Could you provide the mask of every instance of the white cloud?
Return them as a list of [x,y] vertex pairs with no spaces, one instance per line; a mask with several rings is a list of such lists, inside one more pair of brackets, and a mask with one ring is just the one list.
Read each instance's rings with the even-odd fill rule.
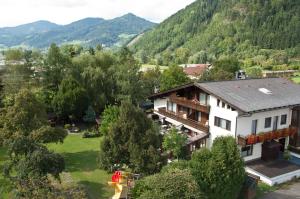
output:
[[0,0],[0,27],[9,26],[13,26],[39,20],[48,20],[60,24],[65,24],[87,17],[100,17],[110,19],[131,12],[137,15],[156,22],[160,22],[196,0]]

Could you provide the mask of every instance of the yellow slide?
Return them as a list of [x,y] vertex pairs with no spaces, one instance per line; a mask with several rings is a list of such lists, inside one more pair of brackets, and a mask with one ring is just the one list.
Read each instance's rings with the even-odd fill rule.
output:
[[113,182],[108,182],[108,185],[112,186],[115,190],[115,194],[113,195],[112,199],[120,199],[121,197],[121,196],[123,189],[123,185],[119,184],[121,183]]

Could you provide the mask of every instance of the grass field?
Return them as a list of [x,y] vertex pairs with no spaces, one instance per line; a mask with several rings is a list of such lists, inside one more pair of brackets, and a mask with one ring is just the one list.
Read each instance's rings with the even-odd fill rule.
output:
[[300,73],[298,73],[295,75],[296,76],[291,79],[296,83],[300,84]]
[[[100,142],[100,138],[89,138],[83,139],[81,134],[75,135],[70,135],[65,139],[63,144],[48,144],[49,149],[61,154],[64,156],[66,164],[66,168],[65,172],[71,175],[63,175],[66,176],[71,176],[71,179],[67,180],[84,186],[88,192],[89,198],[94,199],[103,199],[111,197],[113,194],[112,188],[108,187],[106,182],[110,180],[111,175],[97,167],[97,158],[99,150]],[[0,148],[0,167],[5,160],[5,150]],[[0,176],[0,188],[6,184],[1,174]],[[0,190],[0,198],[9,198],[7,194]]]
[[[144,64],[142,65],[140,70],[143,71],[151,70],[156,68],[157,66],[156,65]],[[162,72],[168,68],[168,66],[159,66],[161,72]]]

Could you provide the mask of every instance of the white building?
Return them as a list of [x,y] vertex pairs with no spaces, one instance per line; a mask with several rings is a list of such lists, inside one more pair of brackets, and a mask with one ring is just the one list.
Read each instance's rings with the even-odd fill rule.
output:
[[[260,165],[266,165],[260,160],[273,161],[278,160],[280,153],[287,149],[289,142],[289,137],[292,137],[295,145],[300,144],[298,138],[300,134],[300,86],[282,78],[271,78],[267,79],[255,79],[228,81],[197,83],[192,83],[150,96],[154,103],[154,113],[158,115],[163,122],[170,125],[180,126],[183,131],[188,134],[189,138],[188,144],[191,151],[202,147],[206,147],[210,148],[215,138],[219,136],[229,135],[235,137],[241,151],[241,155],[245,161],[251,165],[247,171],[253,174],[261,176],[261,179],[269,178],[260,173],[251,172],[251,167],[255,168]],[[277,181],[270,180],[266,183],[272,184],[282,182],[282,178],[278,179],[282,171],[278,169]],[[300,167],[294,166],[291,172],[299,169],[296,173],[300,176]],[[285,171],[290,173],[290,169]]]

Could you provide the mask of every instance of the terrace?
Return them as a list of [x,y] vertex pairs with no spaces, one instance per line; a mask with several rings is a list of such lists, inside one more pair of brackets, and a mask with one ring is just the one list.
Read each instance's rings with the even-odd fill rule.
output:
[[173,112],[165,110],[167,109],[165,108],[159,108],[158,111],[158,113],[164,116],[175,120],[183,124],[191,127],[204,132],[207,133],[209,132],[209,127],[202,123],[188,118],[184,118],[181,114],[177,114]]

